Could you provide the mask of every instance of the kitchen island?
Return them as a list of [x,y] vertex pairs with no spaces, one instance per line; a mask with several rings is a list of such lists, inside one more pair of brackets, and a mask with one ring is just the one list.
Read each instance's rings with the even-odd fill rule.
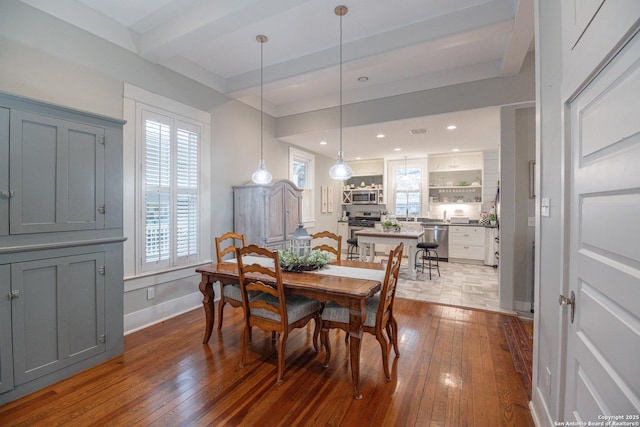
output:
[[369,253],[369,262],[373,262],[375,254],[375,244],[393,245],[394,246],[402,242],[407,249],[408,261],[408,272],[411,279],[415,279],[417,275],[415,268],[415,255],[418,243],[421,242],[424,235],[424,230],[388,231],[390,232],[373,229],[370,230],[366,229],[355,232],[360,250],[360,260],[365,261],[365,254]]

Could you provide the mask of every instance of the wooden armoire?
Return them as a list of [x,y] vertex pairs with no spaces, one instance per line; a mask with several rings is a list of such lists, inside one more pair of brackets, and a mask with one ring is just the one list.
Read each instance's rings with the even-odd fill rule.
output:
[[268,185],[248,184],[233,187],[234,195],[234,232],[245,235],[247,244],[253,243],[271,250],[284,249],[288,246],[288,241],[302,219],[302,190],[289,180],[277,180]]

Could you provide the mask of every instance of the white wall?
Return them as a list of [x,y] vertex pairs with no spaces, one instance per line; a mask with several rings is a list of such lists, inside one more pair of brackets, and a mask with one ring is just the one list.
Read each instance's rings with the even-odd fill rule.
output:
[[[118,118],[123,118],[123,86],[125,82],[212,114],[211,154],[212,174],[210,185],[211,191],[211,238],[233,228],[232,186],[247,182],[259,161],[260,112],[241,103],[229,99],[222,94],[162,67],[145,61],[133,54],[15,0],[3,0],[0,4],[0,90],[19,95]],[[142,277],[131,277],[125,284],[127,291],[124,298],[125,330],[131,330],[187,309],[201,306],[201,295],[198,290],[199,277],[190,269]],[[275,179],[288,177],[288,145],[278,142],[274,137],[274,119],[265,114],[264,128],[265,160]],[[318,227],[335,230],[340,204],[335,190],[337,209],[333,216],[319,213],[319,199],[316,204]],[[328,170],[333,161],[322,156],[316,156],[317,184],[329,185]],[[147,287],[155,287],[155,298],[149,301],[145,298]],[[131,193],[134,183],[129,180],[125,185],[124,193]],[[127,244],[133,244],[133,236],[129,235]],[[209,250],[204,260],[208,262],[211,258]],[[130,145],[133,141],[125,140],[124,145]],[[322,178],[325,171],[328,179]]]
[[561,92],[562,56],[561,3],[553,0],[536,0],[536,38],[535,43],[538,48],[538,55],[536,59],[537,139],[536,161],[539,169],[539,181],[537,185],[536,211],[539,212],[541,198],[551,198],[550,217],[540,217],[536,233],[537,248],[536,283],[534,330],[532,412],[538,417],[539,425],[553,425],[554,421],[564,419],[562,412],[563,404],[560,377],[564,372],[559,356],[563,346],[560,332],[561,314],[558,299],[568,269],[565,257],[565,231],[563,226],[565,211],[563,200],[567,159],[564,146],[560,143],[563,130]]
[[528,310],[531,302],[532,247],[533,229],[527,226],[528,216],[534,216],[533,201],[529,199],[528,176],[528,160],[535,143],[535,118],[534,109],[530,103],[503,107],[501,113],[500,169],[501,176],[500,191],[501,208],[500,213],[500,296],[500,307],[507,310]]

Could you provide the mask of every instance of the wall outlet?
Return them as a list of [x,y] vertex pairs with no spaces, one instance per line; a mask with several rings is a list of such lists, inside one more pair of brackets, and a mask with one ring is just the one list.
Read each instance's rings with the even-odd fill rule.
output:
[[546,367],[545,369],[544,380],[545,390],[548,396],[549,394],[550,396],[551,380],[551,373],[549,367]]
[[535,225],[535,217],[528,217],[528,226],[530,227],[534,227]]
[[153,288],[148,288],[147,291],[147,300],[152,300],[155,296],[155,289]]

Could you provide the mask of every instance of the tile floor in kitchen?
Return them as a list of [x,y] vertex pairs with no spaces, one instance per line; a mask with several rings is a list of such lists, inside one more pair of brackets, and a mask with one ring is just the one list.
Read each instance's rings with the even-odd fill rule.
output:
[[[415,280],[410,279],[403,268],[401,272],[396,296],[400,297],[486,310],[513,313],[499,308],[498,285],[498,270],[489,266],[444,262],[440,262],[440,278],[434,268],[431,281],[427,268],[423,274],[419,272]],[[403,267],[406,267],[406,257],[403,261]]]

